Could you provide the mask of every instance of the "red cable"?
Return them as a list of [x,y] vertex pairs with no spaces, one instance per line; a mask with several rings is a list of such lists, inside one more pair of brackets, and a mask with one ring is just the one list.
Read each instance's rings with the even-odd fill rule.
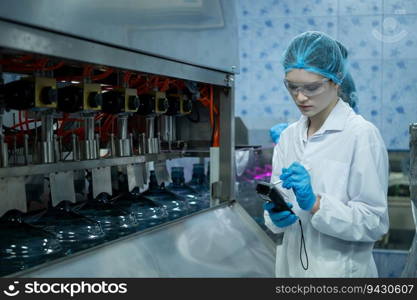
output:
[[[16,129],[14,128],[19,127],[25,124],[26,123],[22,121],[22,123],[18,123],[14,125],[11,127],[9,128],[12,129]],[[37,120],[28,120],[28,123],[37,122]]]
[[211,127],[214,128],[214,103],[212,93],[213,95],[213,89],[211,85],[210,88],[210,119]]
[[219,131],[220,123],[219,121],[220,119],[219,115],[216,120],[216,127],[213,134],[213,147],[219,147],[220,145],[219,139],[220,137],[220,129]]
[[60,128],[59,126],[58,133],[56,133],[60,136],[64,135],[63,134],[63,131],[64,125],[67,121],[68,117],[68,113],[64,113],[63,115],[63,119],[61,121]]
[[170,79],[166,79],[166,81],[165,79],[160,90],[163,92],[165,92],[169,89],[170,83]]
[[109,69],[102,73],[98,75],[93,76],[92,79],[94,81],[101,80],[106,78],[112,74],[114,72],[113,69],[109,68]]
[[[214,98],[213,87],[214,86],[210,85],[210,117],[211,121],[213,121],[213,126],[215,125],[214,131],[213,136],[213,147],[219,147],[220,144],[219,141],[220,136],[219,131],[220,124],[219,119],[220,121],[220,117],[219,114],[216,120],[214,120],[214,107],[218,111],[214,104]],[[217,123],[215,124],[214,123],[215,121]]]
[[87,67],[86,65],[83,69],[83,73],[82,76],[83,78],[88,77],[90,77],[92,69],[92,66],[87,65]]
[[44,71],[52,71],[62,67],[65,63],[64,62],[60,62],[52,66],[46,67],[43,68]]
[[129,87],[129,83],[132,73],[133,72],[128,71],[126,71],[123,78],[123,82],[127,84]]

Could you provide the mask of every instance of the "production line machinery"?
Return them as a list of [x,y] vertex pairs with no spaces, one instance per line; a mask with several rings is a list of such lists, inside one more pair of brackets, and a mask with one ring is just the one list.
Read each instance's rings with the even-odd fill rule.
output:
[[[171,79],[153,75],[135,74],[130,71],[121,71],[108,68],[94,76],[93,66],[87,65],[81,68],[73,63],[60,62],[56,63],[34,55],[12,55],[2,53],[2,70],[7,73],[14,72],[19,79],[5,83],[1,87],[2,102],[0,120],[2,129],[0,136],[1,165],[4,174],[12,174],[16,170],[31,170],[39,168],[50,169],[51,190],[66,190],[65,195],[51,194],[52,204],[57,204],[64,197],[68,200],[75,201],[75,195],[72,187],[63,188],[62,184],[71,182],[71,172],[59,172],[63,162],[69,162],[82,167],[85,161],[94,161],[99,165],[100,161],[109,158],[139,157],[149,154],[157,155],[166,150],[177,150],[175,155],[179,156],[187,143],[176,138],[176,119],[191,115],[194,106],[207,104],[208,99],[213,99],[213,87],[203,87],[201,92],[208,91],[207,95],[198,97],[187,89],[186,84],[197,87],[197,83]],[[0,192],[6,199],[18,190],[20,199],[7,206],[1,205],[1,213],[18,208],[27,211],[23,180],[14,180],[14,184],[10,185],[8,180],[2,180]],[[128,177],[131,189],[136,185],[142,189],[147,177],[137,163]],[[113,193],[110,184],[97,181],[96,168],[93,168],[93,198],[101,192]],[[110,178],[110,168],[106,166],[100,170],[100,178]],[[53,187],[58,177],[61,185],[58,189]],[[157,178],[166,178],[166,174],[158,171]],[[44,72],[49,72],[49,77],[35,75]],[[78,71],[84,75],[70,76]],[[3,124],[7,120],[9,124]]]
[[[273,244],[237,203],[222,201],[222,184],[219,180],[220,167],[216,160],[220,160],[220,102],[214,98],[217,87],[210,84],[100,66],[85,65],[63,60],[58,62],[35,54],[12,53],[2,50],[2,74],[6,81],[1,84],[1,109],[0,228],[1,276],[105,276],[109,274],[124,276],[187,276],[191,274],[209,276],[265,276],[273,272]],[[192,181],[185,187],[182,167],[174,167],[169,178],[166,160],[198,155],[203,164],[194,164]],[[263,253],[257,259],[257,268],[247,265],[241,269],[239,256],[251,261],[253,251]],[[167,260],[168,271],[156,264],[148,264],[148,247],[154,248],[152,260]],[[109,255],[125,257],[117,266],[107,264]],[[204,157],[209,157],[212,164],[212,173],[206,175]],[[105,265],[98,274],[92,264]],[[196,237],[208,234],[210,239],[203,241]],[[183,260],[183,268],[170,269]],[[205,255],[200,254],[205,245],[209,247]],[[134,254],[125,251],[134,247]],[[171,248],[169,253],[158,250]],[[248,242],[252,249],[245,249]]]
[[[81,3],[46,0],[17,2],[5,0],[0,5],[0,276],[51,277],[141,277],[207,277],[268,277],[274,274],[275,245],[236,201],[235,192],[234,75],[238,70],[235,2],[227,0],[177,1],[121,1],[93,0]],[[190,182],[185,174],[193,172]],[[167,164],[173,167],[169,175]]]
[[[91,65],[52,59],[34,54],[16,54],[3,51],[1,65],[6,81],[1,86],[0,150],[1,154],[0,183],[0,212],[2,216],[0,230],[25,235],[29,229],[17,226],[42,225],[46,228],[59,227],[63,219],[74,217],[80,207],[87,207],[95,203],[92,208],[98,210],[106,206],[115,204],[117,199],[133,197],[143,206],[153,199],[138,198],[141,193],[167,185],[170,181],[165,160],[183,157],[188,147],[188,141],[178,139],[176,134],[177,120],[183,119],[190,124],[202,122],[211,115],[213,125],[218,119],[219,112],[214,102],[213,86],[195,82],[105,67],[95,67]],[[19,271],[34,266],[27,261],[36,257],[40,263],[50,257],[44,252],[60,252],[50,245],[37,254],[35,249],[24,251],[15,247],[27,248],[36,247],[19,240],[3,238],[2,275],[10,271]],[[165,222],[210,206],[206,205],[188,204],[181,206],[177,200],[175,209],[152,202],[154,209],[166,210],[167,217],[156,214],[151,217],[162,219],[148,226],[142,215],[130,223],[124,220],[120,228],[110,228],[114,238]],[[92,245],[91,238],[77,241],[77,233],[72,233],[73,237],[60,237],[58,241],[73,244],[62,250],[72,253],[76,242]],[[119,226],[106,219],[98,219],[97,230],[106,232],[106,226]],[[80,229],[67,227],[51,230],[55,234],[63,236]],[[218,143],[218,132],[213,128],[212,140],[205,141],[207,146]],[[117,205],[107,209],[107,214],[115,214],[121,201],[117,201]],[[204,170],[199,172],[201,187],[206,183]],[[48,214],[54,214],[55,223],[43,221]],[[33,241],[37,238],[37,231],[30,227]],[[119,213],[118,217],[128,219],[132,216]],[[174,209],[185,211],[177,213],[173,214]],[[98,217],[80,213],[85,217]],[[204,197],[201,193],[194,197]],[[126,226],[133,230],[125,231]]]

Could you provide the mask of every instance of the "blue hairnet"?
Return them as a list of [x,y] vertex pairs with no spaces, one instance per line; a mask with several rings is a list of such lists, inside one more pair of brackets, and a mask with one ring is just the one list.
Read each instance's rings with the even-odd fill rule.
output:
[[346,74],[346,65],[347,51],[344,46],[329,36],[321,32],[315,31],[307,31],[295,37],[291,42],[288,48],[284,53],[283,64],[286,73],[287,72],[293,69],[304,69],[311,72],[319,74],[330,79],[335,83],[339,85],[341,84]]
[[356,88],[353,79],[350,74],[350,72],[346,73],[345,77],[338,91],[339,97],[344,101],[348,103],[353,109],[357,109],[358,97],[357,98]]

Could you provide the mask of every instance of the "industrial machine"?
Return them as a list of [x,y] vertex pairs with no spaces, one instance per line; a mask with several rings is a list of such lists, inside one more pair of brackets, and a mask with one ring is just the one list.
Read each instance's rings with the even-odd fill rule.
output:
[[[412,123],[409,128],[410,132],[410,197],[414,222],[417,231],[417,219],[416,215],[417,203],[417,123]],[[402,273],[402,277],[417,277],[417,236],[415,233],[411,246],[406,263],[405,267]]]
[[[97,1],[60,3],[50,0],[16,2],[7,0],[0,3],[0,209],[0,276],[81,276],[91,277],[122,276],[127,277],[228,276],[273,277],[275,252],[273,243],[240,206],[235,200],[235,162],[233,74],[238,70],[236,25],[234,1],[224,0],[172,1]],[[172,170],[172,184],[166,162],[175,159],[177,165],[191,158],[197,163],[192,179],[186,187],[182,166]]]

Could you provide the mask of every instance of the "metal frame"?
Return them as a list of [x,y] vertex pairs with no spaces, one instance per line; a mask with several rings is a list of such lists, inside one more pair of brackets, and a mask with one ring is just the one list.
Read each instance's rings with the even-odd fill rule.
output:
[[220,166],[219,179],[221,183],[221,188],[220,201],[223,202],[233,200],[235,200],[235,155],[235,137],[234,106],[234,90],[233,77],[228,77],[228,88],[217,88],[215,94],[215,98],[219,99],[220,111],[221,111],[220,118],[220,155],[219,162]]
[[141,163],[179,158],[183,157],[183,153],[162,153],[158,154],[149,154],[140,156],[102,159],[94,160],[72,161],[47,164],[31,165],[14,167],[4,168],[0,168],[0,178],[24,176],[44,174],[58,172],[62,172],[74,170],[100,168]]
[[[410,171],[409,175],[410,183],[410,197],[411,205],[413,210],[414,224],[417,229],[417,217],[415,213],[417,212],[417,123],[411,123],[409,127],[410,139]],[[406,264],[402,273],[401,277],[417,277],[417,233],[415,233],[409,253]]]
[[189,218],[210,211],[217,210],[228,207],[232,207],[235,211],[242,219],[246,223],[248,228],[257,234],[275,258],[276,245],[268,236],[248,214],[238,202],[234,201],[226,202],[214,207],[199,211],[172,221],[139,231],[96,246],[75,253],[70,255],[55,259],[22,271],[12,274],[7,275],[4,277],[29,277],[33,276],[32,274],[38,270],[43,269],[56,264],[67,264],[77,260],[83,259],[83,255],[102,250],[105,247],[112,247],[120,242],[128,240],[134,240],[146,235],[171,227],[183,222]]
[[[77,259],[75,258],[85,254],[100,250],[101,248],[110,246],[121,241],[129,239],[134,239],[147,234],[178,224],[191,217],[205,212],[217,209],[231,205],[231,203],[223,203],[223,204],[210,208],[198,211],[192,214],[164,223],[124,236],[115,239],[81,251],[75,253],[68,256],[64,256],[44,263],[30,268],[29,269],[18,272],[4,276],[5,277],[24,277],[34,271],[59,263],[64,262],[71,259]],[[267,237],[265,233],[261,231],[263,235]],[[271,243],[271,240],[269,239],[268,243]]]
[[133,51],[118,48],[86,40],[18,24],[0,19],[0,47],[58,57],[71,60],[75,60],[100,65],[104,65],[129,70],[137,71],[202,82],[223,86],[227,86],[227,73],[212,70],[199,67]]
[[[94,64],[109,66],[117,68],[154,74],[207,83],[215,85],[214,96],[220,111],[220,136],[219,159],[215,163],[219,163],[219,198],[221,205],[186,216],[178,220],[160,225],[95,247],[70,256],[61,258],[35,267],[20,273],[12,274],[12,276],[20,276],[28,274],[32,271],[43,268],[49,265],[59,263],[91,251],[95,251],[124,239],[132,239],[152,231],[168,227],[192,216],[229,205],[236,205],[238,213],[244,217],[246,223],[262,236],[263,241],[272,249],[276,250],[272,242],[235,200],[235,150],[234,91],[233,78],[230,74],[134,51],[119,48],[71,36],[48,31],[0,19],[0,48],[34,53]],[[171,153],[149,154],[139,156],[77,161],[68,161],[48,164],[30,165],[6,168],[0,168],[0,178],[11,177],[17,177],[85,169],[105,168],[113,166],[127,165],[185,157],[188,153],[181,152],[169,152]],[[201,156],[206,156],[205,152],[199,152]]]
[[232,204],[234,204],[238,213],[249,226],[251,228],[255,231],[257,235],[259,235],[262,240],[263,240],[264,244],[270,247],[271,251],[276,252],[276,247],[277,245],[275,243],[259,225],[248,213],[239,203],[238,201],[232,201]]

